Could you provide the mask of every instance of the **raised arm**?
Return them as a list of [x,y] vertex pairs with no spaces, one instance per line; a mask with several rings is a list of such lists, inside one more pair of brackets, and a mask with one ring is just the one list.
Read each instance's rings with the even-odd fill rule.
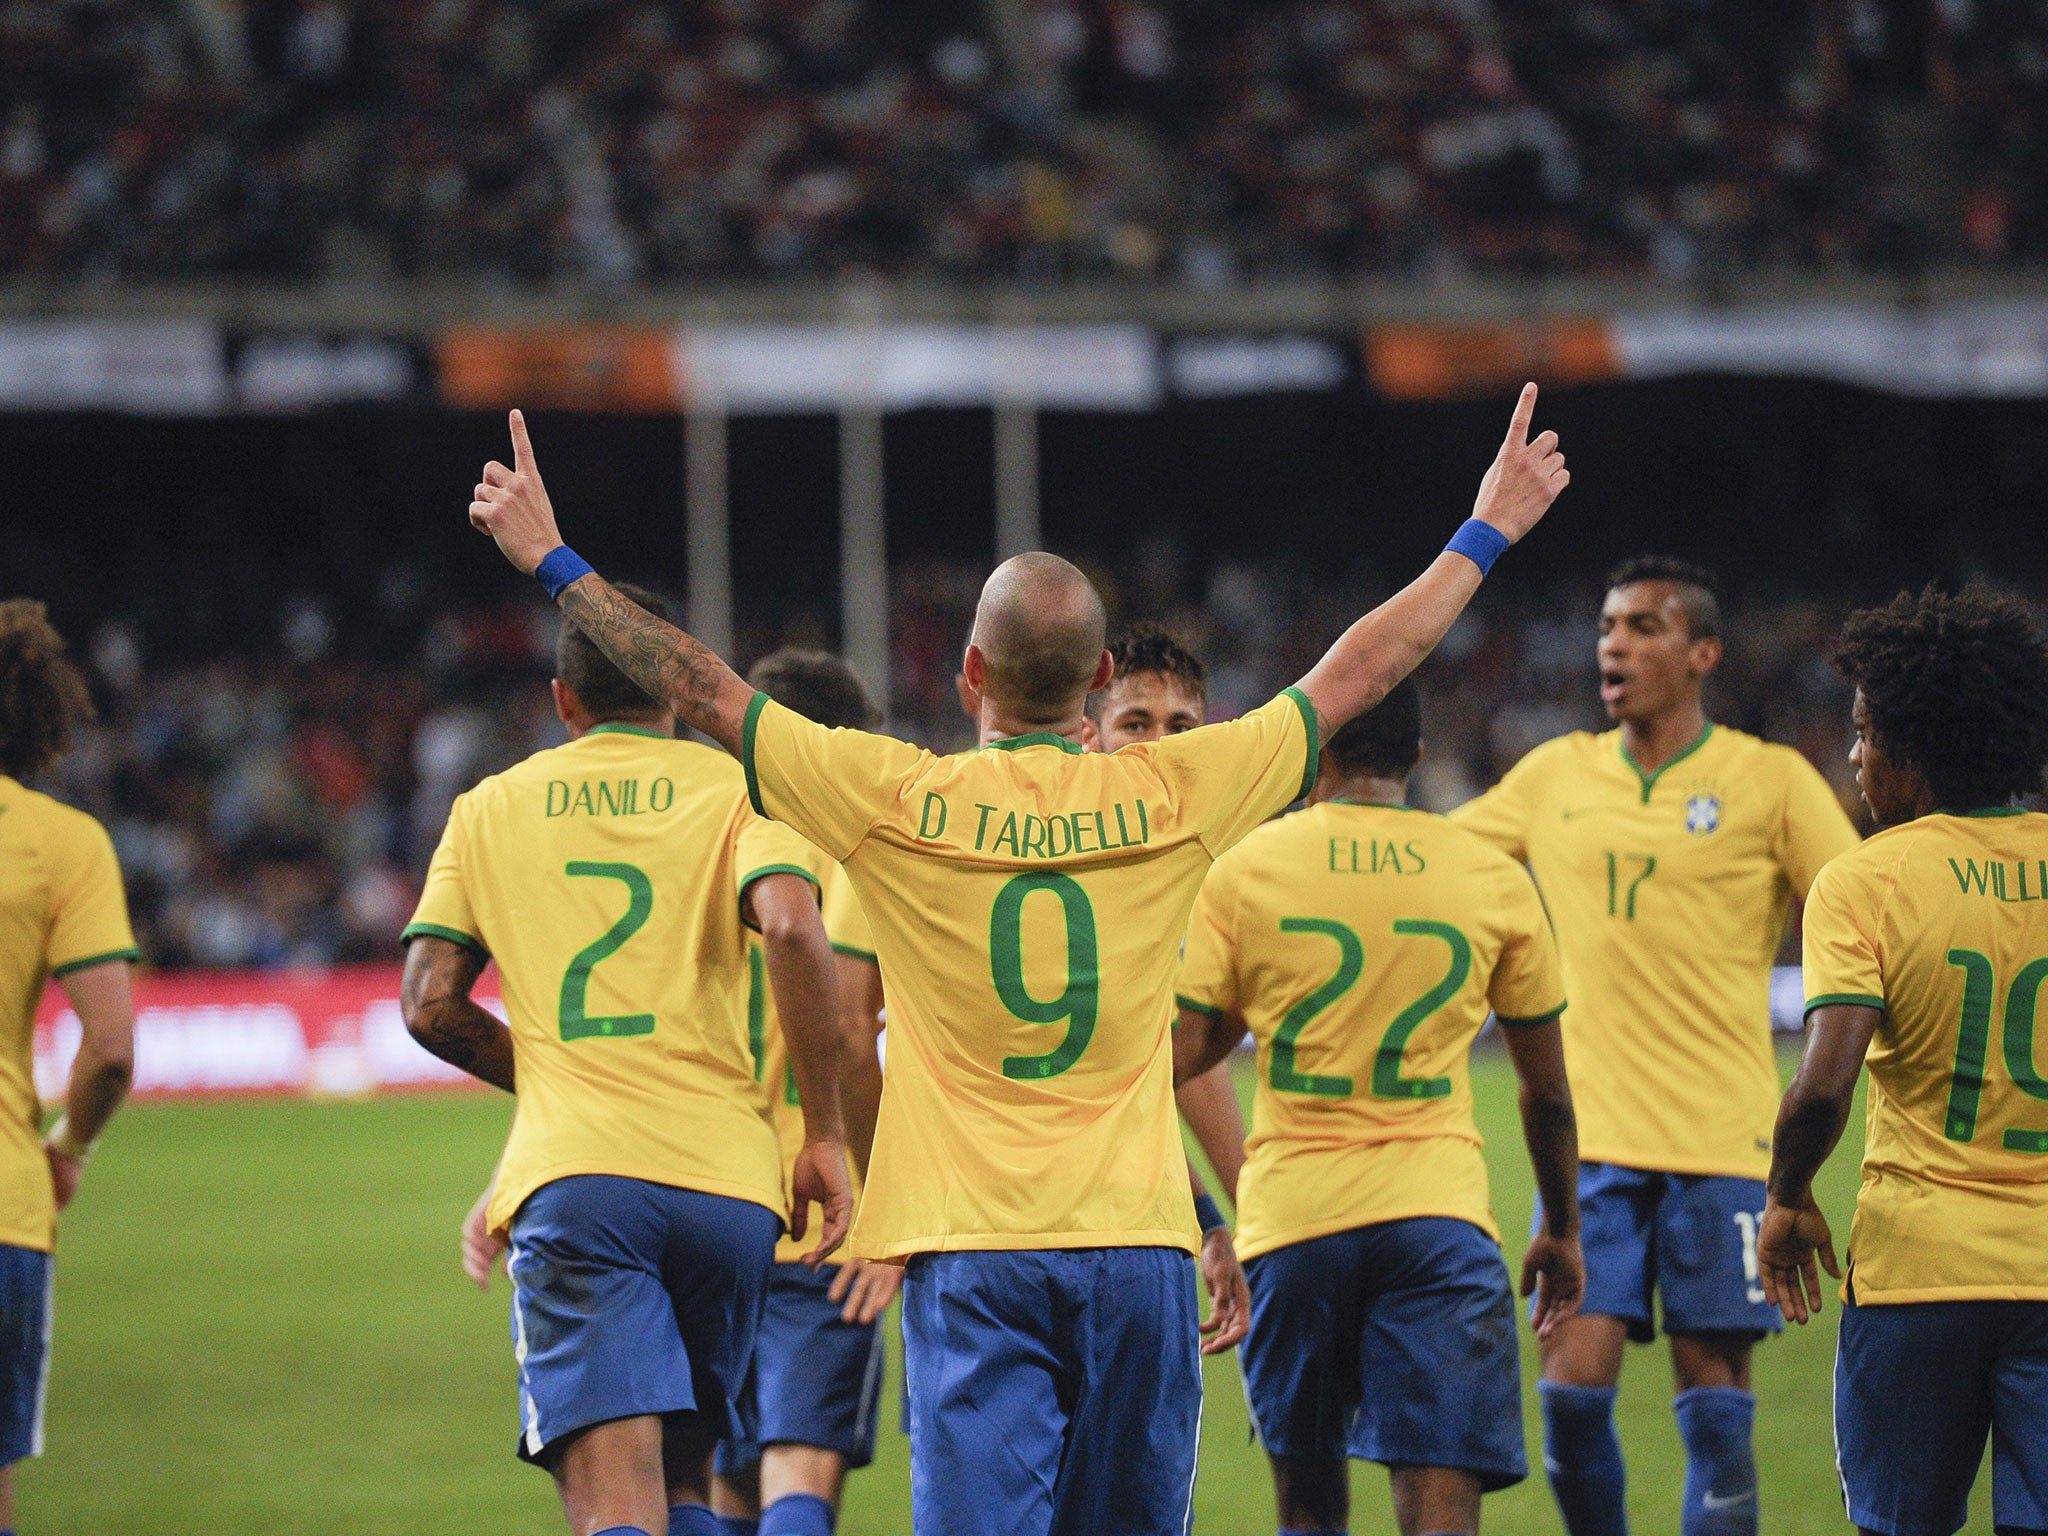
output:
[[754,691],[720,658],[684,631],[651,615],[610,586],[564,547],[520,410],[509,413],[515,467],[489,462],[475,488],[469,512],[472,525],[492,536],[505,556],[524,574],[539,574],[560,608],[623,673],[674,711],[678,718],[739,755],[745,713]]
[[1481,482],[1471,520],[1482,528],[1462,528],[1448,549],[1408,586],[1352,625],[1297,686],[1317,709],[1324,737],[1376,704],[1439,643],[1476,592],[1492,558],[1531,530],[1569,480],[1555,431],[1545,431],[1532,441],[1527,437],[1538,391],[1532,382],[1523,388],[1501,448]]

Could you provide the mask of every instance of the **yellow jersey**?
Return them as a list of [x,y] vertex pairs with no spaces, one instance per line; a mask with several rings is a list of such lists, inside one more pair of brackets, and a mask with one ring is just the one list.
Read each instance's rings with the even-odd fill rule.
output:
[[1826,781],[1798,752],[1723,726],[1709,726],[1693,744],[1650,775],[1638,770],[1617,731],[1562,736],[1531,751],[1496,787],[1451,814],[1456,822],[1530,867],[1555,927],[1570,1004],[1564,1036],[1583,1159],[1675,1173],[1763,1178],[1768,1170],[1779,1083],[1771,1037],[1769,977],[1794,898],[1803,898],[1822,864],[1857,844],[1855,831]]
[[738,766],[718,750],[630,726],[609,723],[480,782],[454,803],[407,937],[431,935],[468,945],[495,959],[513,1043],[517,1086],[515,1115],[487,1216],[502,1231],[534,1189],[573,1174],[610,1174],[748,1200],[786,1215],[781,1154],[757,1095],[746,1015],[749,968],[740,897],[751,880],[779,871],[810,875],[816,854],[797,836],[752,814]]
[[116,857],[107,832],[91,817],[0,774],[0,1243],[47,1252],[55,1247],[56,1207],[47,1160],[41,1146],[41,1106],[33,1078],[33,1023],[47,980],[103,963],[139,959]]
[[1238,720],[1101,755],[1044,732],[945,757],[881,735],[823,728],[757,694],[744,722],[743,759],[757,809],[789,823],[843,865],[873,931],[890,1012],[888,1064],[868,1182],[854,1226],[854,1252],[883,1259],[925,1251],[1154,1245],[1195,1250],[1198,1241],[1172,1091],[1170,1029],[1178,940],[1212,860],[1312,783],[1319,750],[1313,706],[1293,690]]
[[[805,1128],[798,1087],[768,976],[762,943],[757,937],[749,943],[748,1037],[753,1058],[758,1103],[776,1130],[787,1191],[796,1159],[804,1144]],[[871,939],[848,881],[837,865],[812,850],[812,877],[820,888],[827,936],[836,951],[872,961]],[[804,1239],[798,1240],[786,1234],[779,1240],[774,1259],[781,1263],[798,1262],[814,1248],[824,1220],[822,1209],[813,1203]],[[856,1204],[860,1198],[861,1176],[849,1158],[848,1168]]]
[[1934,814],[1880,832],[1822,870],[1807,904],[1803,943],[1807,1008],[1847,1002],[1885,1010],[1867,1057],[1870,1076],[1862,1183],[1850,1237],[1847,1282],[1858,1304],[1961,1300],[2048,1300],[2048,1077],[2034,1028],[2048,971],[2048,814]]
[[1399,806],[1331,800],[1257,830],[1216,863],[1196,903],[1179,985],[1180,1003],[1210,1016],[1241,1013],[1258,1046],[1252,1124],[1239,1185],[1237,1247],[1243,1257],[1366,1224],[1426,1215],[1472,1221],[1497,1241],[1468,1070],[1470,1045],[1493,1011],[1507,1027],[1549,1020],[1565,1006],[1560,963],[1548,923],[1526,869],[1444,818]]

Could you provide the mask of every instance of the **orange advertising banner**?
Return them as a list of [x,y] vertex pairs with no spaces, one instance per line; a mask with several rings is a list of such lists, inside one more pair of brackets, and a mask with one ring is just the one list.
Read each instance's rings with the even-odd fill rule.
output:
[[676,374],[673,334],[667,330],[626,327],[582,327],[517,330],[466,328],[443,333],[435,348],[442,398],[462,409],[501,409],[516,405],[540,409],[604,412],[674,412],[685,404]]
[[1509,391],[1530,379],[1552,384],[1581,384],[1622,378],[1624,369],[1609,321],[1597,318],[1564,318],[1466,326],[1392,325],[1370,328],[1363,339],[1367,370],[1373,385],[1384,397],[1401,400],[1436,400]]

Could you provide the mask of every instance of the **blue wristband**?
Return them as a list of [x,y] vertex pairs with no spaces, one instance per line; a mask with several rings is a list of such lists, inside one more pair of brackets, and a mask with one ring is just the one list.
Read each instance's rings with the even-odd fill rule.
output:
[[1488,574],[1498,557],[1510,547],[1511,541],[1495,528],[1475,518],[1466,520],[1454,534],[1445,547],[1447,553],[1457,553],[1473,561],[1483,575]]
[[1195,1210],[1200,1228],[1204,1235],[1215,1229],[1226,1225],[1225,1219],[1213,1197],[1205,1192],[1195,1197]]
[[584,575],[593,574],[593,568],[566,545],[559,545],[546,555],[535,569],[534,574],[551,601],[557,599],[561,591]]

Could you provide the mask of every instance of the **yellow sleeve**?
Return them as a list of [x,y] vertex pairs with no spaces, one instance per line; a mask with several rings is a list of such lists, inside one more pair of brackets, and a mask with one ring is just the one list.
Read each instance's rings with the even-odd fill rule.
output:
[[851,881],[843,876],[827,886],[823,908],[823,919],[828,939],[836,953],[874,963],[877,954],[872,932]]
[[51,974],[58,977],[99,964],[140,959],[130,923],[118,862],[109,835],[97,821],[81,815],[61,843],[63,866],[45,948],[45,962]]
[[1185,816],[1213,858],[1221,855],[1259,825],[1308,792],[1315,782],[1321,748],[1316,709],[1298,689],[1291,687],[1270,702],[1234,720],[1164,738],[1151,749],[1161,772],[1175,784]]
[[1216,1019],[1239,1007],[1235,938],[1236,904],[1231,865],[1226,860],[1211,869],[1200,890],[1190,919],[1176,991],[1179,1004]]
[[1517,868],[1504,875],[1501,909],[1507,936],[1489,984],[1488,1000],[1503,1027],[1544,1022],[1562,1012],[1565,1006],[1561,961],[1549,920],[1526,870]]
[[1527,831],[1531,821],[1540,777],[1539,748],[1522,758],[1494,787],[1448,813],[1456,824],[1477,836],[1520,864],[1527,862]]
[[403,941],[424,935],[442,938],[483,953],[489,952],[463,886],[463,869],[468,832],[469,795],[457,797],[430,864],[414,916],[401,933]]
[[1788,777],[1776,852],[1782,868],[1795,893],[1804,899],[1824,865],[1857,845],[1860,838],[1830,785],[1805,757],[1787,747]]
[[736,895],[741,904],[744,921],[747,891],[755,881],[773,874],[796,874],[809,881],[815,890],[822,891],[831,861],[814,845],[789,826],[754,814],[749,808],[742,808],[742,820],[736,834]]
[[835,860],[844,861],[900,798],[905,778],[924,755],[921,748],[888,736],[852,729],[827,729],[757,693],[745,714],[741,757],[750,799],[757,813],[789,824]]
[[1847,865],[1838,861],[1825,866],[1812,883],[1806,902],[1803,930],[1803,981],[1806,1012],[1829,1004],[1852,1004],[1882,1009],[1886,1007],[1881,961],[1876,938],[1876,911],[1870,892]]

